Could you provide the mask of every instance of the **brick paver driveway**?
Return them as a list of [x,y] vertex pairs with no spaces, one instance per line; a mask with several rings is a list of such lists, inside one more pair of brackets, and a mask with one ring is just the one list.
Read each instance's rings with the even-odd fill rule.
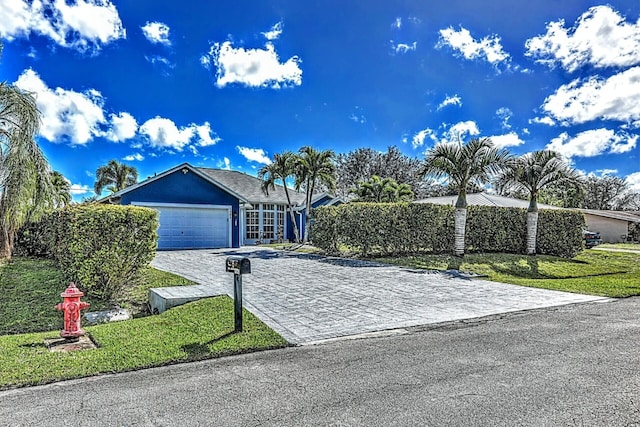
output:
[[233,274],[225,272],[225,258],[230,255],[246,256],[251,260],[252,274],[243,276],[244,306],[292,343],[300,344],[342,336],[485,316],[494,314],[590,301],[607,300],[604,298],[538,289],[465,278],[445,273],[420,271],[370,262],[321,257],[254,247],[245,247],[240,249],[175,251],[158,252],[152,264],[156,268],[172,272],[202,284],[217,287],[221,294],[233,295]]

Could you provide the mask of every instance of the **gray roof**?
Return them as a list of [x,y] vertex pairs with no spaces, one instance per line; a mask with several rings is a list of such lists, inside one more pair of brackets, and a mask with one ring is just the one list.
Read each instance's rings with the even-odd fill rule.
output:
[[[195,168],[200,172],[206,175],[216,182],[220,184],[245,198],[252,204],[262,203],[287,204],[287,201],[283,186],[277,184],[275,190],[269,190],[269,194],[267,197],[261,189],[262,181],[255,177],[239,171],[217,169],[205,168]],[[289,188],[289,194],[292,205],[303,205],[305,200],[305,194]]]
[[[523,208],[527,209],[529,206],[529,201],[485,193],[475,193],[467,194],[466,199],[468,205],[477,206],[489,206],[504,207]],[[452,196],[434,197],[417,200],[416,203],[427,203],[456,206],[455,205],[458,195]],[[538,208],[543,209],[561,209],[559,207],[538,203]]]

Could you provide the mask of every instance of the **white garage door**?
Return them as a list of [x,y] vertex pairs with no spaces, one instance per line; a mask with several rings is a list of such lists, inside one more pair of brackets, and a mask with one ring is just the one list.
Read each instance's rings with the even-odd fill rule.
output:
[[214,248],[225,248],[231,246],[230,230],[230,220],[231,208],[223,206],[219,207],[205,207],[192,205],[170,206],[156,206],[150,206],[159,212],[158,249],[191,249]]

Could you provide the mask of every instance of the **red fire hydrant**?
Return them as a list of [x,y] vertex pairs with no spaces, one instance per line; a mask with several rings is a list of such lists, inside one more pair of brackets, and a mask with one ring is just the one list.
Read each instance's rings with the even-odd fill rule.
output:
[[80,311],[89,307],[90,304],[79,300],[85,294],[79,290],[74,283],[70,283],[67,289],[61,295],[64,301],[54,306],[58,310],[64,311],[64,329],[60,332],[60,336],[66,339],[76,339],[85,334],[84,330],[81,329],[81,320]]

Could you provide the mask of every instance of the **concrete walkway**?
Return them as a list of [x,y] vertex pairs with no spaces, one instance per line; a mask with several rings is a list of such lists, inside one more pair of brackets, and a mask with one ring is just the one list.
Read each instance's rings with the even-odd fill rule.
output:
[[201,284],[219,289],[220,294],[233,295],[233,274],[225,272],[225,258],[231,255],[245,256],[251,259],[252,274],[243,276],[244,306],[291,343],[302,344],[343,336],[486,316],[502,313],[591,301],[605,301],[605,298],[531,288],[466,278],[445,273],[416,270],[364,261],[328,258],[256,247],[245,247],[240,249],[175,251],[159,252],[152,263],[154,267],[180,275]]

